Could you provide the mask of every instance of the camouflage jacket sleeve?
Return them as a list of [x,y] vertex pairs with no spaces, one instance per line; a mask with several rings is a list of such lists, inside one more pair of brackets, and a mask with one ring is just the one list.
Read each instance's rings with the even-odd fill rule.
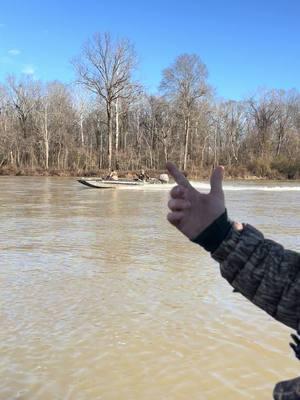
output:
[[244,225],[243,230],[239,231],[232,228],[227,236],[218,248],[211,256],[220,263],[221,275],[239,292],[256,305],[264,310],[273,317],[286,325],[295,329],[299,328],[300,312],[300,254],[294,251],[286,250],[279,244],[271,240],[265,239],[263,234],[250,225]]

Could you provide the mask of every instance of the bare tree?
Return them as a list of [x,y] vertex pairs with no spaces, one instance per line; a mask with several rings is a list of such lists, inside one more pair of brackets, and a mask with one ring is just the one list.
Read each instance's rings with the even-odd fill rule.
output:
[[191,121],[191,114],[198,100],[208,94],[209,88],[206,81],[208,74],[206,66],[196,54],[184,54],[177,57],[174,63],[168,68],[163,71],[163,77],[159,88],[169,97],[173,99],[178,105],[179,112],[183,115],[184,123],[184,142],[183,169],[186,169]]
[[95,94],[104,101],[106,107],[108,140],[108,166],[110,169],[112,165],[113,135],[113,104],[120,98],[125,98],[131,95],[133,85],[131,75],[135,65],[136,57],[132,44],[126,39],[114,42],[109,33],[101,34],[97,33],[84,45],[81,56],[73,61],[74,66],[78,77],[78,82]]
[[36,118],[39,131],[39,140],[41,144],[41,160],[44,164],[44,168],[48,171],[50,164],[54,165],[56,164],[58,168],[61,167],[62,153],[64,150],[64,156],[70,152],[73,143],[76,142],[76,135],[73,135],[73,131],[72,127],[76,124],[76,110],[73,108],[72,99],[67,87],[63,84],[56,81],[44,85],[40,99],[38,108],[36,111]]
[[85,90],[80,90],[77,86],[75,91],[74,89],[72,93],[73,103],[73,107],[75,108],[76,112],[76,123],[77,121],[79,127],[80,141],[82,147],[84,147],[85,143],[85,139],[84,124],[87,118],[89,113],[89,109],[91,108],[91,100],[88,95],[88,92]]
[[[149,96],[148,100],[150,108],[149,123],[148,123],[151,136],[152,148],[154,147],[153,144],[157,141],[161,144],[162,148],[163,157],[164,165],[168,158],[171,136],[172,138],[172,131],[175,124],[175,119],[173,114],[171,108],[170,104],[162,97]],[[160,165],[159,161],[157,165]]]
[[30,79],[23,80],[18,82],[14,76],[9,76],[7,80],[9,92],[10,92],[10,100],[17,113],[24,139],[26,139],[30,133],[28,131],[28,121],[34,110],[36,106],[36,102],[40,95],[40,87],[39,83],[34,81]]
[[242,102],[237,102],[232,100],[230,101],[221,103],[218,108],[218,113],[220,121],[221,126],[223,151],[224,155],[223,159],[227,161],[228,165],[232,165],[232,160],[236,165],[239,160],[239,152],[242,139],[245,129],[245,108]]
[[274,100],[274,92],[271,91],[262,93],[262,94],[258,100],[252,98],[248,101],[249,107],[249,112],[254,124],[255,129],[257,134],[258,143],[257,152],[263,158],[270,154],[270,140],[272,132],[272,127],[278,116],[279,105]]
[[7,79],[7,89],[9,97],[9,102],[17,117],[19,128],[17,129],[18,143],[20,150],[17,157],[18,165],[23,158],[24,164],[33,166],[35,159],[34,151],[36,130],[34,114],[37,108],[40,96],[41,86],[40,82],[35,81],[30,78],[23,79],[18,81],[14,76],[9,76]]
[[274,138],[276,147],[275,152],[277,158],[282,152],[284,144],[286,141],[290,132],[294,130],[294,123],[293,119],[297,105],[299,101],[299,95],[291,91],[287,91],[280,90],[274,92],[274,102],[278,105],[277,117],[274,123]]

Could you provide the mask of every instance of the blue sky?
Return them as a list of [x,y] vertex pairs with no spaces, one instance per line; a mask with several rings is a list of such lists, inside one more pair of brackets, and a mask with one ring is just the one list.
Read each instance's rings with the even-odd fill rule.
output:
[[55,0],[47,1],[25,0],[1,0],[0,15],[0,83],[9,74],[31,74],[36,78],[46,81],[55,79],[67,82],[74,80],[74,72],[69,60],[79,54],[82,43],[95,32],[109,31],[115,37],[128,37],[135,46],[139,61],[137,76],[150,92],[155,93],[160,82],[162,70],[170,65],[180,53],[197,53],[207,66],[209,73],[209,83],[215,88],[218,96],[228,99],[241,99],[261,87],[286,89],[293,88],[300,89],[300,0],[271,1],[267,0],[236,1],[230,0],[183,1],[151,0],[105,1],[97,0]]

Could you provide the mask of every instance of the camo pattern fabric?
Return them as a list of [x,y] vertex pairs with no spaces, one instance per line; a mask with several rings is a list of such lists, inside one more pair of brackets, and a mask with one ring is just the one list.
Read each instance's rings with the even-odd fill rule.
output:
[[[221,274],[233,287],[237,291],[277,320],[294,329],[299,331],[300,309],[300,254],[294,251],[286,250],[279,244],[269,239],[265,239],[262,233],[246,223],[241,231],[232,228],[226,238],[212,255],[212,258],[219,262]],[[275,387],[273,394],[275,400],[300,400],[300,377],[291,380],[278,383]]]
[[273,392],[273,398],[276,400],[299,400],[300,398],[300,377],[297,378],[281,382],[276,385]]

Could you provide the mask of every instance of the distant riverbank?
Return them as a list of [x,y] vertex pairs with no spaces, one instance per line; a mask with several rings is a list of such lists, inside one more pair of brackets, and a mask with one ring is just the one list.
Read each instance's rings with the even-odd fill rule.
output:
[[[88,170],[79,170],[81,169],[68,170],[50,169],[46,170],[41,168],[28,168],[6,167],[2,167],[0,170],[0,176],[47,176],[70,177],[104,177],[108,175],[109,171],[108,169],[104,169],[98,170],[94,169]],[[298,175],[292,176],[288,174],[280,173],[276,170],[271,170],[264,174],[258,175],[253,174],[253,172],[244,167],[225,167],[225,178],[228,179],[251,180],[285,180],[294,181],[299,180]],[[190,170],[186,171],[186,174],[189,179],[196,180],[204,180],[209,178],[211,171],[210,167],[202,168],[202,171]],[[129,178],[134,178],[137,173],[139,173],[138,169],[135,171],[118,171],[119,177]],[[151,178],[157,178],[160,174],[168,172],[165,170],[150,170],[145,170]]]

